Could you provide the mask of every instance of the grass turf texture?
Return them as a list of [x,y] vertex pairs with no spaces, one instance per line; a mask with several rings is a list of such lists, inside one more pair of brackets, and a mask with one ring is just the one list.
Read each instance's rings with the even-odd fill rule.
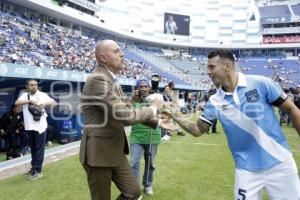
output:
[[[187,134],[185,137],[174,135],[170,142],[163,142],[159,145],[158,152],[156,159],[156,170],[154,176],[154,195],[150,196],[143,194],[145,200],[149,199],[158,200],[233,200],[234,164],[230,153],[227,146],[227,140],[218,122],[218,134],[212,134],[206,135],[196,138]],[[26,180],[25,176],[20,175],[4,180],[0,181],[0,188],[1,200],[86,200],[90,199],[85,173],[78,160],[78,156],[73,156],[51,164],[44,167],[44,177],[37,180],[31,181]],[[299,138],[294,129],[285,125],[283,129],[294,152],[294,154],[299,170],[300,162],[300,146]],[[111,199],[115,199],[119,193],[113,183]],[[268,199],[264,193],[264,200]],[[191,118],[196,119],[192,114]]]

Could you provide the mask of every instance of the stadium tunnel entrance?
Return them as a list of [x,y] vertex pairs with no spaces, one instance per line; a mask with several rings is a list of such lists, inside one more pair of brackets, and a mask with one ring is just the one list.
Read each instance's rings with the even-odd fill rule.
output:
[[[38,83],[39,90],[44,92],[54,99],[55,99],[58,104],[55,108],[47,108],[46,111],[48,115],[47,119],[50,129],[47,131],[52,131],[51,136],[61,144],[67,143],[81,139],[82,131],[82,115],[80,111],[80,96],[82,88],[83,88],[84,82],[65,81],[56,80],[36,79]],[[26,88],[26,80],[31,78],[7,77],[0,77],[0,116],[9,111],[11,107],[20,95],[21,93],[25,92]],[[20,107],[19,109],[20,113],[22,111]]]

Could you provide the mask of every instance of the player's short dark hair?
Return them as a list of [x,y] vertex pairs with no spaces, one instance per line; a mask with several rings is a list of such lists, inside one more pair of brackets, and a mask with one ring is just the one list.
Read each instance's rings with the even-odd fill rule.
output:
[[26,82],[26,86],[27,84],[28,86],[30,81],[34,81],[37,82],[37,80],[33,79],[27,79]]
[[208,54],[207,58],[208,56],[208,59],[210,59],[214,57],[218,56],[223,59],[228,59],[232,61],[234,64],[235,60],[234,57],[231,51],[230,51],[226,49],[217,49],[212,51]]
[[168,83],[168,87],[171,88],[172,87],[173,89],[174,85],[174,82],[171,81]]

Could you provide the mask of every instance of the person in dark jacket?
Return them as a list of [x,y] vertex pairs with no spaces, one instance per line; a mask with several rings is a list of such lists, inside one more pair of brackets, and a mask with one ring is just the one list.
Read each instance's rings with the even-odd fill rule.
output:
[[17,108],[18,107],[13,104],[11,107],[10,111],[6,112],[1,118],[1,122],[3,127],[3,129],[6,134],[5,141],[6,145],[7,159],[10,159],[21,156],[25,151],[26,141],[27,136],[25,131],[24,130],[23,121],[23,117],[22,113],[17,113]]

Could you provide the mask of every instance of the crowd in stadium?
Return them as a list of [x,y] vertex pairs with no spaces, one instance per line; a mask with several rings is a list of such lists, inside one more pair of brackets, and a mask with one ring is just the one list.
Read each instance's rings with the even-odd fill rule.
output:
[[[128,11],[119,13],[118,8],[100,7],[107,2],[100,0],[75,1],[67,0],[49,0],[50,6],[27,7],[41,1],[11,1],[12,7],[6,9],[2,4],[10,4],[9,0],[0,3],[0,67],[4,72],[0,71],[1,92],[0,111],[0,151],[6,154],[6,161],[31,153],[31,169],[24,174],[27,180],[34,180],[46,176],[39,184],[46,184],[53,193],[52,177],[59,180],[52,167],[42,171],[44,157],[53,158],[60,153],[75,149],[78,154],[78,144],[71,141],[80,140],[79,155],[76,159],[77,165],[82,164],[80,169],[86,173],[84,188],[89,187],[91,200],[111,199],[111,194],[120,192],[118,200],[133,199],[141,200],[144,195],[152,195],[158,191],[152,198],[167,199],[197,199],[202,189],[193,191],[188,183],[216,185],[216,181],[209,182],[216,174],[218,168],[206,167],[214,162],[222,168],[219,174],[234,175],[234,179],[222,179],[234,183],[227,184],[222,193],[227,195],[227,186],[232,187],[234,199],[262,199],[263,191],[272,199],[300,199],[300,184],[294,146],[289,146],[290,134],[285,134],[289,129],[300,135],[300,49],[296,46],[300,41],[299,33],[294,34],[274,32],[267,35],[268,29],[278,28],[285,29],[300,27],[300,3],[294,11],[292,5],[283,6],[287,15],[280,16],[280,22],[293,22],[294,26],[275,27],[269,24],[262,26],[267,20],[276,22],[277,18],[272,18],[274,9],[264,8],[246,9],[250,1],[240,6],[241,1],[231,0],[236,6],[227,5],[230,11],[248,11],[245,20],[230,14],[220,12],[215,19],[208,19],[206,13],[191,20],[191,34],[177,37],[174,30],[171,41],[157,41],[158,30],[151,35],[152,26],[157,21],[144,18],[133,26],[128,25],[130,35],[107,26],[109,20],[100,19],[105,11],[131,17],[131,4]],[[161,168],[154,163],[161,142],[166,142],[162,150],[175,146],[176,150],[170,152],[175,158],[161,160],[175,163],[174,168],[183,174],[166,174],[163,168],[171,169],[158,162]],[[38,71],[63,72],[62,75],[77,74],[87,79],[77,83],[67,76],[63,78],[71,87],[65,86],[59,78],[38,76]],[[177,178],[183,178],[184,192],[188,194],[182,198],[176,193],[163,197],[165,178],[180,192]],[[83,176],[74,173],[69,166],[57,168],[62,176],[66,170],[82,184]],[[51,138],[61,144],[72,143],[68,145],[55,147],[46,153],[58,150],[49,156],[45,154],[45,145],[52,145]],[[221,160],[209,154],[209,160],[202,156],[209,148],[220,149]],[[5,70],[9,67],[34,71],[33,75],[18,74],[15,70]],[[210,37],[212,25],[220,21],[233,23],[226,26],[220,25]],[[134,8],[155,7],[151,0],[146,0]],[[204,137],[201,142],[191,140],[186,134],[198,137],[207,133],[215,133]],[[215,10],[216,0],[207,1],[208,10]],[[84,16],[89,14],[98,21],[86,22]],[[230,151],[234,161],[227,166],[228,155]],[[160,173],[154,185],[153,178],[155,169]],[[206,19],[204,25],[194,23],[200,18]],[[6,163],[16,163],[30,156],[26,156]],[[149,35],[143,30],[145,23],[149,29]],[[224,151],[226,137],[229,150]],[[185,176],[184,172],[193,173],[193,177]],[[198,145],[199,151],[188,148]],[[65,184],[68,191],[75,187]],[[121,80],[129,84],[122,88]],[[140,29],[144,38],[137,37]],[[19,191],[28,194],[32,197],[31,191]],[[277,43],[283,44],[283,48],[277,48]],[[143,165],[145,170],[142,178],[141,171]],[[79,21],[74,11],[82,17]],[[154,11],[155,18],[161,13]],[[56,69],[52,70],[39,70],[39,68]],[[112,181],[116,187],[111,191]],[[295,15],[299,18],[284,18]],[[24,85],[19,84],[29,77]],[[197,36],[203,29],[204,35]],[[222,139],[218,133],[225,133]],[[56,14],[65,9],[66,13]],[[57,8],[53,14],[51,7]],[[216,194],[222,192],[211,189]],[[74,183],[73,179],[63,178]],[[60,82],[53,88],[54,82]],[[87,193],[87,189],[79,195]],[[197,13],[192,12],[191,18]],[[144,163],[140,162],[143,155]],[[190,191],[198,194],[193,196]],[[178,12],[183,10],[178,6]],[[188,152],[180,158],[183,152]]]
[[[19,13],[15,12],[10,13],[2,9],[0,19],[1,23],[0,28],[0,62],[5,63],[12,63],[29,65],[41,67],[47,67],[55,69],[61,69],[75,71],[91,72],[94,68],[96,64],[94,60],[93,48],[100,37],[89,37],[83,36],[75,32],[70,32],[61,30],[53,25],[40,23],[37,19],[32,16],[28,17],[24,16]],[[137,79],[145,77],[149,78],[154,72],[150,67],[142,63],[129,59],[125,64],[125,70],[120,73],[120,77],[127,78]],[[267,51],[263,52],[254,50],[241,50],[235,53],[237,60],[246,73],[250,73],[253,67],[243,65],[244,59],[249,58],[263,58],[267,59],[271,57],[286,57],[282,52],[271,53]],[[200,63],[212,49],[191,49],[192,59],[197,58],[196,62]],[[280,71],[280,75],[282,80],[289,84],[289,75],[297,72],[283,67]],[[141,49],[148,52],[153,52],[157,54],[164,54],[158,47],[140,45],[136,45]],[[187,68],[181,71],[186,75],[185,82],[191,83],[191,79],[188,74],[194,74]],[[204,78],[200,80],[199,84],[209,86],[210,82],[208,78]],[[163,82],[168,82],[165,77]],[[171,59],[177,59],[178,57],[172,57]],[[198,67],[200,72],[202,67]],[[203,72],[201,74],[205,75],[207,73]]]
[[[48,24],[40,24],[35,18],[29,19],[17,13],[9,13],[2,10],[0,14],[0,19],[1,23],[0,28],[0,63],[11,63],[22,64],[40,67],[46,67],[54,69],[60,69],[74,71],[92,72],[96,65],[94,55],[93,53],[94,47],[99,38],[89,38],[78,34],[60,30],[57,28]],[[142,63],[138,63],[132,60],[127,60],[125,68],[120,75],[122,77],[137,79],[141,77],[145,77],[149,78],[154,72]]]

